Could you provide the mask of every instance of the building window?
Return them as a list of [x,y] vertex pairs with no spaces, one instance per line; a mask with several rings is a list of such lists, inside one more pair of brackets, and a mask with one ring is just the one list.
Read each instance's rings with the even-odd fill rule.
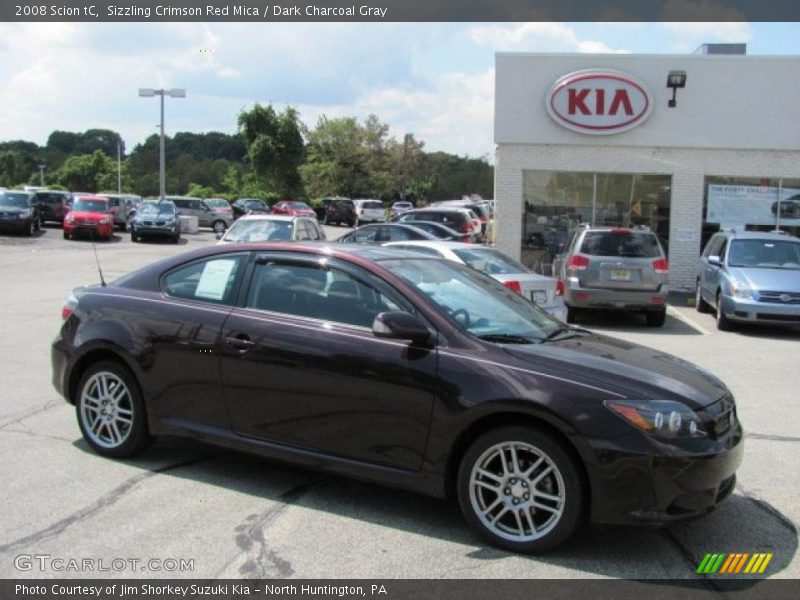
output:
[[552,260],[578,224],[587,223],[599,226],[646,226],[656,233],[666,251],[669,244],[669,217],[671,194],[671,175],[658,174],[599,173],[527,170],[523,174],[524,205],[521,260],[525,265],[539,273],[550,275]]
[[750,231],[772,231],[779,229],[796,236],[800,235],[800,179],[780,178],[734,177],[706,176],[704,182],[704,195],[702,241],[703,247],[714,233],[723,229],[738,229]]

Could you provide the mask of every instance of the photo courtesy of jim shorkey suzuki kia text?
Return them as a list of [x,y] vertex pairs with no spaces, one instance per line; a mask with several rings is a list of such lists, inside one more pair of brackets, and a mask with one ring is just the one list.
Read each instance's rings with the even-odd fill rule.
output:
[[385,598],[389,596],[391,585],[376,583],[358,585],[272,584],[265,582],[258,583],[217,583],[209,585],[191,584],[152,584],[148,583],[136,584],[80,585],[70,584],[47,584],[39,585],[15,584],[15,594],[22,596],[58,596],[91,597],[106,599],[111,597],[124,598],[150,597],[193,598],[200,596],[249,596],[258,594],[268,596],[349,596]]

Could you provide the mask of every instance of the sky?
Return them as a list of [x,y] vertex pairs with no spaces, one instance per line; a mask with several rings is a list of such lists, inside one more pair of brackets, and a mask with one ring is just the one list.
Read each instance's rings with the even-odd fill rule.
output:
[[52,130],[81,132],[92,127],[119,130],[129,150],[156,131],[159,117],[158,98],[139,98],[138,87],[186,88],[187,98],[166,100],[166,133],[220,131],[234,134],[238,112],[258,102],[297,108],[302,121],[312,127],[321,115],[365,117],[373,113],[390,126],[390,134],[399,138],[408,131],[425,142],[426,150],[493,159],[494,52],[502,51],[608,53],[690,53],[706,42],[746,42],[751,55],[800,54],[800,23],[542,23],[147,23],[62,23],[0,24],[0,141],[23,139],[43,144]]

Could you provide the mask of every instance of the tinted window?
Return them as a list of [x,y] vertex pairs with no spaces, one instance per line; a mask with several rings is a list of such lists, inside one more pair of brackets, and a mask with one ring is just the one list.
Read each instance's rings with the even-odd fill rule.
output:
[[406,241],[414,238],[410,232],[404,228],[400,227],[387,227],[382,228],[380,233],[376,240],[381,242],[390,241]]
[[247,300],[247,307],[301,317],[310,318],[370,328],[376,314],[382,312],[401,309],[396,303],[380,292],[346,273],[334,269],[324,270],[312,265],[290,264],[283,262],[267,262],[256,265]]
[[0,194],[0,205],[11,206],[21,208],[29,207],[30,196],[28,194],[16,193],[9,193],[8,192]]
[[661,252],[656,236],[650,233],[617,233],[609,231],[586,232],[579,252],[586,254],[596,256],[625,257],[645,258],[661,256]]
[[108,212],[108,205],[106,201],[96,200],[90,200],[80,199],[73,204],[73,210],[79,212]]
[[40,193],[35,194],[35,200],[42,203],[49,204],[60,204],[68,199],[65,195],[53,193]]
[[210,302],[221,304],[231,304],[237,276],[245,257],[241,255],[199,261],[172,271],[163,278],[162,290],[166,295],[177,298]]
[[190,205],[189,201],[182,199],[174,199],[173,201],[176,206],[180,208],[188,208]]
[[383,204],[379,201],[369,201],[361,203],[361,207],[364,209],[378,209],[383,210],[384,208]]
[[376,241],[376,236],[378,232],[378,227],[362,227],[350,234],[345,241],[360,243]]

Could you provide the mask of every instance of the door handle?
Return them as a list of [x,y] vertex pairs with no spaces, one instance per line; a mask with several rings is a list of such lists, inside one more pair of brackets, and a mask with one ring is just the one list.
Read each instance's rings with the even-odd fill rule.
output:
[[229,336],[225,337],[225,344],[235,347],[239,350],[244,351],[249,349],[255,346],[255,342],[251,341],[246,334],[238,334],[235,336]]

